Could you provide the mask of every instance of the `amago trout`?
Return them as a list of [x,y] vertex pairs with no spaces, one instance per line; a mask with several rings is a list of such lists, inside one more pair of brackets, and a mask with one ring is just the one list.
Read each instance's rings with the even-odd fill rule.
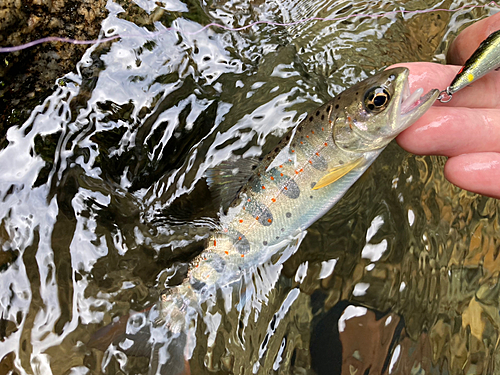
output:
[[230,193],[231,178],[250,169],[251,175],[246,184],[240,188],[225,214],[221,214],[218,230],[209,237],[206,248],[191,264],[188,276],[182,284],[169,290],[162,297],[160,315],[172,331],[181,331],[184,326],[183,309],[190,305],[196,304],[197,296],[208,287],[234,280],[245,269],[263,262],[328,211],[337,202],[378,156],[388,143],[425,113],[437,98],[439,91],[433,89],[422,97],[423,89],[418,89],[410,96],[408,81],[409,70],[405,68],[397,68],[381,72],[349,88],[330,101],[314,111],[286,136],[275,149],[253,168],[246,166],[244,161],[229,162],[214,170],[209,171],[207,178],[210,185],[216,188],[219,184],[225,186],[225,195]]
[[[213,287],[234,281],[244,269],[260,264],[285,247],[292,238],[296,237],[330,209],[365,171],[391,140],[412,124],[429,109],[439,94],[439,90],[433,90],[422,96],[423,90],[419,89],[410,95],[408,81],[409,70],[403,68],[396,68],[379,73],[353,86],[313,112],[288,134],[273,151],[256,165],[241,159],[234,162],[223,163],[220,167],[207,173],[207,180],[212,187],[223,186],[223,195],[233,197],[226,213],[222,213],[217,230],[209,237],[206,248],[191,264],[188,276],[181,285],[169,289],[163,295],[158,309],[153,309],[158,316],[155,322],[172,333],[191,336],[191,344],[186,346],[184,356],[189,359],[193,346],[193,336],[188,334],[189,327],[195,320],[199,304]],[[241,181],[241,174],[248,176],[246,184],[233,187],[233,181]]]

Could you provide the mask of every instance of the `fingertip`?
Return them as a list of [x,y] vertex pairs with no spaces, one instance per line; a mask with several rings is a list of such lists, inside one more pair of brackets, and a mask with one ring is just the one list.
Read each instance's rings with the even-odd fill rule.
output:
[[411,92],[419,88],[423,88],[424,92],[428,92],[428,91],[436,88],[441,90],[447,87],[455,76],[460,67],[456,66],[425,62],[411,62],[407,63],[400,63],[393,65],[388,68],[405,67],[409,69],[410,73],[408,79]]
[[500,153],[488,153],[467,154],[461,155],[455,157],[449,158],[445,165],[444,172],[445,178],[455,185],[463,189],[476,193],[496,198],[500,198]]

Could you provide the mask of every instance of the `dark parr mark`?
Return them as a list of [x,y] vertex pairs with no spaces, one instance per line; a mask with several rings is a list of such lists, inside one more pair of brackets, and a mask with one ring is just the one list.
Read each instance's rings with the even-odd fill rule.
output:
[[243,234],[238,231],[234,230],[230,230],[228,234],[232,241],[233,245],[238,252],[239,253],[243,255],[247,254],[250,250],[250,246],[249,242]]
[[271,212],[267,206],[262,203],[256,200],[252,200],[249,202],[247,201],[244,207],[258,222],[264,226],[270,226],[273,221],[273,217]]
[[287,212],[286,215],[287,218],[289,218],[293,215],[289,212]]
[[311,159],[311,164],[314,169],[321,171],[326,171],[328,168],[328,164],[326,160],[323,156],[319,155],[314,155]]
[[300,195],[300,189],[298,185],[294,180],[288,179],[288,180],[285,185],[284,183],[283,189],[282,191],[285,196],[292,199],[297,199]]
[[297,183],[289,177],[285,175],[275,168],[272,168],[269,172],[273,178],[272,182],[282,189],[282,193],[287,197],[293,199],[297,199],[300,194],[300,189]]

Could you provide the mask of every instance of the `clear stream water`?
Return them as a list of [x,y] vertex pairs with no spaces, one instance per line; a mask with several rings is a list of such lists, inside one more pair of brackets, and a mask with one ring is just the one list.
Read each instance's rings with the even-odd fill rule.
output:
[[[443,61],[448,44],[461,29],[497,10],[493,7],[409,15],[391,14],[382,18],[356,17],[341,21],[317,21],[291,26],[260,25],[238,32],[211,29],[192,34],[211,21],[235,28],[259,20],[286,22],[306,17],[332,17],[406,9],[457,8],[468,3],[457,1],[251,1],[139,0],[110,2],[102,28],[104,35],[129,34],[123,39],[89,48],[75,70],[60,78],[53,93],[35,109],[27,122],[8,129],[6,146],[0,152],[0,373],[25,374],[251,374],[492,374],[500,372],[499,205],[498,201],[457,189],[443,178],[443,158],[410,156],[393,143],[329,213],[312,226],[296,251],[285,263],[270,263],[256,267],[238,282],[219,289],[215,299],[203,304],[192,336],[174,338],[168,330],[144,331],[143,312],[156,303],[165,287],[181,282],[189,261],[203,248],[204,224],[218,215],[204,178],[205,171],[233,155],[259,156],[274,148],[282,135],[306,114],[346,87],[391,64],[406,61]],[[167,357],[150,346],[147,342],[170,343]],[[189,349],[190,359],[184,363],[183,346]],[[110,330],[122,321],[122,332]],[[165,30],[172,25],[182,31]]]

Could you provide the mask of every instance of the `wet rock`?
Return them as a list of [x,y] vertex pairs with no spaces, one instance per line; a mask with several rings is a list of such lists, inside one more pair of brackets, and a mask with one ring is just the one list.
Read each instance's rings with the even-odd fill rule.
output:
[[[80,59],[88,45],[75,45],[58,42],[41,44],[26,50],[10,53],[0,54],[0,149],[5,146],[5,133],[10,125],[20,125],[26,120],[33,108],[43,100],[57,78],[74,69],[76,64]],[[0,4],[0,47],[20,45],[41,38],[49,36],[67,37],[82,40],[94,39],[98,36],[101,26],[101,21],[107,14],[105,0],[87,0],[76,2],[64,0],[28,0],[24,2],[20,0],[3,0]]]

